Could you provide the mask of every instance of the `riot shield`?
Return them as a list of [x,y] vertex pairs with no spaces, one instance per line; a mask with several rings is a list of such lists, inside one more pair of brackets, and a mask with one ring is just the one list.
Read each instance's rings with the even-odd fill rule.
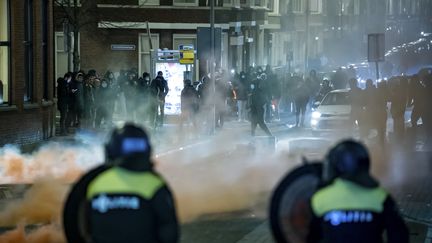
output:
[[273,193],[270,206],[270,223],[273,236],[276,242],[281,243],[301,243],[306,242],[306,238],[308,233],[309,224],[312,216],[309,204],[310,199],[313,194],[318,188],[319,184],[321,183],[322,165],[321,163],[307,163],[295,169],[286,175]]

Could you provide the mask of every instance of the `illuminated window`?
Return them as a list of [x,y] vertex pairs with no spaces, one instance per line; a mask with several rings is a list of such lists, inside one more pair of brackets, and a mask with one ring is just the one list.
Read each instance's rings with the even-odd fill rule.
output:
[[9,63],[10,58],[9,57],[10,48],[9,35],[9,0],[0,0],[0,105],[9,103],[9,97],[10,77],[9,72],[10,68]]
[[[55,35],[55,72],[55,76],[56,78],[65,76],[64,74],[72,70],[74,43],[73,32],[70,33],[70,38],[69,42],[65,37],[63,32],[56,32]],[[78,55],[80,52],[80,33],[78,33]],[[67,59],[69,55],[69,60]]]

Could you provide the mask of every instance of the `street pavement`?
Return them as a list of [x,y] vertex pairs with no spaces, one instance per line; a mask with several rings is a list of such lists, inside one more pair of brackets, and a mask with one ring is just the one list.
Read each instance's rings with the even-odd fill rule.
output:
[[[430,189],[432,185],[432,157],[430,152],[423,150],[407,149],[406,147],[388,146],[383,152],[379,149],[372,149],[381,151],[384,158],[378,165],[373,165],[372,171],[380,180],[385,188],[389,190],[396,200],[400,208],[401,213],[406,220],[410,229],[411,242],[425,242],[432,243],[432,194]],[[270,232],[266,215],[267,203],[259,203],[251,208],[229,212],[204,215],[192,221],[182,225],[182,231],[181,242],[187,243],[191,242],[262,243],[273,242]],[[153,146],[157,157],[169,156],[181,151],[198,149],[198,144],[211,143],[220,135],[226,133],[235,133],[236,140],[230,144],[226,143],[211,147],[216,150],[212,152],[234,149],[236,144],[251,145],[264,143],[249,136],[251,124],[228,120],[222,129],[217,129],[213,135],[185,135],[179,132],[178,126],[174,124],[166,124],[162,129],[150,132]],[[310,146],[312,141],[324,141],[325,149],[321,149],[315,156],[320,157],[331,144],[331,138],[327,137],[316,138],[312,136],[310,129],[306,128],[299,129],[292,126],[294,118],[289,114],[282,117],[282,121],[277,121],[267,124],[277,139],[277,146],[282,147],[288,143],[291,150],[300,147],[303,142]],[[70,135],[65,137],[59,137],[52,139],[56,141],[76,141],[76,136]],[[106,133],[88,131],[82,136],[98,136],[105,139]],[[0,187],[0,200],[8,196],[8,191]],[[314,155],[309,147],[309,151],[303,150],[296,151]],[[257,131],[259,135],[264,135],[258,126]],[[29,150],[36,148],[29,146]],[[267,197],[272,192],[267,192]],[[80,135],[86,132],[80,131]]]

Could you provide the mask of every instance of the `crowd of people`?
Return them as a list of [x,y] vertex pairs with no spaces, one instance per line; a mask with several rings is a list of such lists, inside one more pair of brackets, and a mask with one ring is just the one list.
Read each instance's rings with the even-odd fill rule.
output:
[[[327,93],[335,89],[348,89],[351,103],[351,119],[354,127],[358,127],[361,138],[366,138],[374,128],[377,132],[378,141],[383,144],[386,139],[388,114],[393,119],[394,129],[391,137],[400,141],[405,138],[406,130],[404,117],[407,109],[411,109],[411,127],[413,132],[421,124],[430,129],[431,117],[426,111],[426,104],[429,99],[427,95],[431,88],[431,72],[424,70],[414,76],[400,76],[374,82],[370,79],[366,80],[364,88],[360,88],[355,72],[337,70],[331,78],[321,78],[314,69],[305,77],[301,74],[277,75],[268,64],[264,69],[260,67],[250,67],[245,71],[227,73],[223,71],[216,72],[215,78],[211,80],[210,75],[204,76],[198,83],[188,79],[184,80],[184,87],[181,93],[181,107],[180,126],[188,125],[194,131],[209,131],[223,127],[226,116],[231,114],[239,122],[251,122],[251,134],[255,136],[255,130],[258,124],[267,135],[272,135],[265,123],[280,120],[279,110],[289,111],[296,114],[295,127],[304,127],[308,125],[305,121],[306,111],[310,111],[315,101],[321,101]],[[146,71],[140,78],[135,69],[125,71],[121,70],[116,78],[113,72],[109,71],[100,77],[95,70],[87,71],[69,72],[57,80],[58,109],[60,113],[60,132],[65,135],[72,127],[98,128],[102,126],[111,127],[115,110],[125,120],[145,124],[151,129],[155,129],[164,123],[164,114],[165,98],[169,91],[168,82],[160,70],[153,80]]]
[[[91,70],[86,73],[83,71],[73,72],[68,72],[64,76],[57,79],[57,105],[60,115],[60,134],[66,134],[72,131],[69,129],[73,127],[90,128],[99,128],[104,125],[110,128],[113,124],[113,117],[115,109],[123,114],[125,120],[135,120],[139,117],[144,120],[150,122],[152,128],[159,126],[163,123],[165,97],[168,92],[168,84],[161,71],[153,80],[150,80],[150,75],[146,72],[139,78],[136,71],[132,69],[128,71],[120,71],[117,79],[112,71],[107,71],[101,78],[95,70]],[[120,102],[120,98],[124,98],[124,105]]]

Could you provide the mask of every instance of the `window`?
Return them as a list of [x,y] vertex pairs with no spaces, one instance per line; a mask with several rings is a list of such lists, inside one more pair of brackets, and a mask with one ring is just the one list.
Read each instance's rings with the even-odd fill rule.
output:
[[322,0],[309,0],[309,7],[310,13],[314,14],[319,13],[323,12],[322,11]]
[[33,90],[33,0],[26,0],[25,3],[25,43],[24,41],[25,49],[25,85],[24,102],[30,102],[32,98]]
[[196,38],[197,38],[195,34],[173,34],[173,50],[177,50],[179,49],[179,45],[193,45],[194,47],[195,50],[197,46],[196,43]]
[[298,13],[302,13],[303,11],[303,0],[292,0],[292,12]]
[[[68,58],[68,50],[67,45],[68,45],[64,37],[64,33],[62,32],[56,32],[55,35],[55,62],[56,60],[55,67],[55,76],[56,78],[61,77],[70,70],[72,70],[73,54],[72,56],[73,51],[74,43],[73,37],[72,39],[71,37],[69,61]],[[80,46],[79,41],[80,35],[78,35],[78,47]],[[70,35],[73,36],[72,32]]]
[[267,8],[268,8],[272,11],[268,14],[273,15],[278,15],[279,13],[279,0],[268,0],[267,3]]
[[[151,65],[150,46],[149,39],[147,34],[140,34],[139,37],[139,72],[141,75],[144,71],[145,72],[151,73]],[[159,35],[157,34],[151,34],[153,49],[153,50],[157,50],[159,47]]]
[[173,5],[176,6],[198,6],[198,0],[173,0]]
[[0,0],[0,105],[9,103],[9,92],[10,82],[9,78],[10,78],[9,72],[10,68],[9,63],[10,58],[9,57],[10,46],[9,37],[9,0]]
[[138,0],[138,5],[141,6],[155,5],[157,5],[155,6],[160,5],[160,1],[158,0]]
[[339,3],[341,4],[340,8],[343,15],[359,15],[360,4],[359,0],[343,0]]

